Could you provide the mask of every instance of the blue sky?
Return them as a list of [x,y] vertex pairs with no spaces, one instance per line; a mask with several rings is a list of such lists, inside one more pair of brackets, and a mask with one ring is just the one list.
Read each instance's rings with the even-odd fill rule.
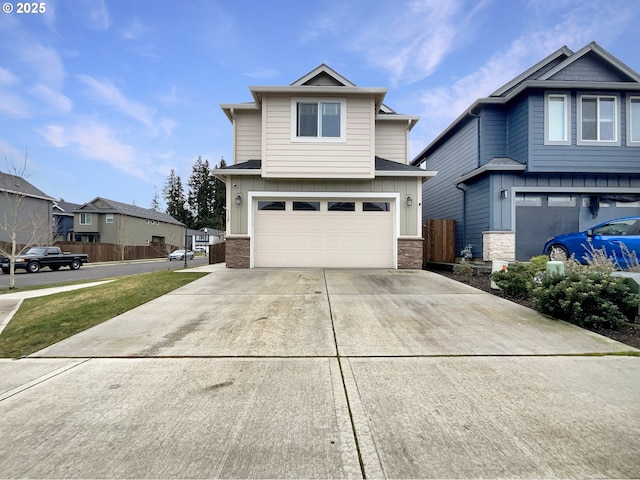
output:
[[50,196],[82,204],[100,196],[149,208],[155,190],[160,194],[170,169],[175,169],[185,185],[194,162],[199,155],[216,165],[223,156],[229,164],[232,158],[230,124],[218,104],[251,101],[248,85],[289,85],[324,62],[360,87],[388,87],[385,103],[397,112],[422,116],[411,134],[411,156],[415,155],[476,99],[487,95],[563,45],[575,51],[594,40],[634,70],[640,71],[640,0],[319,0],[312,2],[281,0],[192,0],[183,2],[160,0],[45,0],[43,13],[17,14],[18,3],[11,0],[12,13],[0,13],[0,170],[9,171],[12,164],[19,167],[28,151],[27,179]]

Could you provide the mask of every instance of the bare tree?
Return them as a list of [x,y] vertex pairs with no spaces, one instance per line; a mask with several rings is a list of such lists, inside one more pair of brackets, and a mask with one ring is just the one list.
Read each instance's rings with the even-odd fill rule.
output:
[[2,272],[10,274],[10,289],[15,288],[15,263],[20,251],[19,246],[24,247],[41,243],[49,244],[52,239],[51,199],[38,190],[25,180],[27,173],[27,154],[21,167],[17,168],[5,158],[5,160],[10,167],[11,173],[0,172],[0,240],[0,256],[8,258],[9,268],[2,267]]

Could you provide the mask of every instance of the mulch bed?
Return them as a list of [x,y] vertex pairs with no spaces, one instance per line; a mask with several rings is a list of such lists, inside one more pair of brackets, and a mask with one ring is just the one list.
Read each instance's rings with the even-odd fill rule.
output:
[[[529,299],[515,298],[504,295],[500,290],[492,289],[490,285],[490,278],[489,274],[483,273],[476,273],[470,277],[455,275],[451,271],[443,270],[432,270],[433,272],[447,277],[465,284],[527,307],[533,309],[533,304]],[[626,324],[621,326],[616,330],[604,328],[590,328],[591,331],[636,348],[640,348],[640,324]]]

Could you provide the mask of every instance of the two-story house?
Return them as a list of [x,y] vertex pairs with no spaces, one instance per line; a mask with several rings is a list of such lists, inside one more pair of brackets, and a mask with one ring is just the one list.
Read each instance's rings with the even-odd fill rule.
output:
[[473,255],[488,260],[526,260],[541,253],[546,239],[559,234],[585,230],[595,224],[614,218],[640,214],[640,75],[596,44],[592,43],[576,52],[561,48],[487,97],[479,99],[465,111],[412,161],[412,165],[438,171],[438,175],[422,192],[423,218],[447,218],[456,220],[456,252],[469,244],[473,245]]
[[152,244],[163,244],[175,246],[183,245],[184,239],[184,224],[165,213],[100,197],[80,206],[74,211],[74,241],[108,243],[126,246],[143,246]]
[[422,268],[421,195],[423,182],[435,174],[408,164],[408,134],[419,118],[415,116],[398,114],[382,103],[387,89],[358,87],[324,64],[287,86],[249,87],[253,97],[253,102],[220,105],[233,125],[233,165],[213,172],[226,183],[227,214],[226,265],[233,268],[274,267],[349,267]]

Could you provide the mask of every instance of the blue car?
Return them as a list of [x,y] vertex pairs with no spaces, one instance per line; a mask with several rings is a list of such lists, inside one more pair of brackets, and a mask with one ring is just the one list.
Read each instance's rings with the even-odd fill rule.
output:
[[[610,220],[595,226],[583,232],[565,234],[554,237],[546,242],[543,252],[549,256],[550,260],[565,260],[573,256],[577,262],[586,264],[590,251],[589,242],[595,250],[604,248],[609,259],[615,256],[621,269],[627,269],[633,265],[635,259],[636,264],[640,253],[640,217],[635,216]],[[622,245],[626,246],[627,252],[623,252]],[[629,252],[632,258],[630,263]]]

